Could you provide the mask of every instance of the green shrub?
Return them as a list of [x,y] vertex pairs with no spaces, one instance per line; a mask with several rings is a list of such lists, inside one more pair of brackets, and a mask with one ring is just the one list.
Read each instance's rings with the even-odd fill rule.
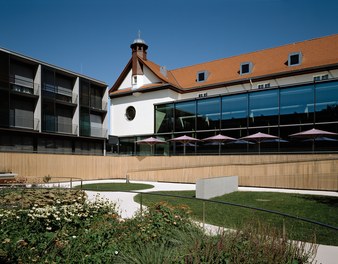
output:
[[165,203],[159,203],[138,214],[134,218],[125,220],[119,218],[115,204],[99,198],[94,202],[85,202],[81,199],[77,199],[74,192],[73,203],[69,203],[69,196],[65,201],[61,198],[52,205],[48,204],[34,204],[28,208],[20,209],[16,207],[0,209],[0,263],[187,263],[293,263],[308,263],[313,252],[305,251],[303,245],[296,245],[280,238],[280,234],[269,228],[254,229],[251,224],[247,224],[247,229],[234,232],[226,232],[217,236],[208,236],[194,223],[190,219],[190,212],[188,206],[171,206]]

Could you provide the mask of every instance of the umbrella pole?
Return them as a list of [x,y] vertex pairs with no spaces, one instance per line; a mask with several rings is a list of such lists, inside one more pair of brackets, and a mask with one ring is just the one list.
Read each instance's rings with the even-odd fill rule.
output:
[[260,143],[262,142],[258,141],[258,145],[259,155],[261,154]]
[[221,155],[221,142],[219,142],[219,155]]
[[184,155],[186,155],[186,143],[183,143],[184,149]]

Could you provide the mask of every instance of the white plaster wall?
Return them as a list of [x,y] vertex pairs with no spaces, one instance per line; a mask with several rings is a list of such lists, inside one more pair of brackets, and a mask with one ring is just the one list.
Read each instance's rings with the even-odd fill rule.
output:
[[[154,134],[154,104],[176,100],[178,99],[177,93],[167,89],[165,90],[157,91],[143,94],[139,92],[137,96],[134,95],[112,99],[110,105],[110,135],[119,136],[129,136],[149,134]],[[126,119],[125,113],[128,106],[133,106],[136,110],[136,115],[134,120],[130,121]]]
[[161,82],[161,81],[149,68],[144,66],[143,70],[144,74],[144,78],[143,83],[145,85],[155,83]]
[[[134,86],[138,87],[149,84],[162,82],[161,81],[148,67],[144,66],[143,70],[144,74],[143,76],[139,75],[138,76],[137,85]],[[132,87],[132,70],[130,70],[118,89],[119,90],[120,90]],[[142,77],[142,81],[141,79]]]
[[128,88],[132,87],[132,70],[130,70],[127,75],[125,79],[123,81],[118,89],[119,90]]

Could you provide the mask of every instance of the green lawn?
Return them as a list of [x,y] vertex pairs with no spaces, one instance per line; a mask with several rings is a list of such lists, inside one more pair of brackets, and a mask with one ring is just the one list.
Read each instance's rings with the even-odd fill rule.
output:
[[[149,184],[129,183],[96,183],[94,184],[83,184],[82,187],[83,190],[102,191],[123,191],[140,190],[153,188],[154,186]],[[76,186],[76,188],[80,189],[80,186]]]
[[[215,203],[205,202],[205,221],[211,224],[238,229],[244,224],[257,224],[268,224],[282,230],[283,222],[285,223],[286,231],[290,239],[294,239],[306,241],[310,241],[315,233],[317,243],[334,245],[338,246],[338,231],[322,227],[309,223],[269,213],[257,211],[250,209]],[[333,197],[306,195],[265,192],[234,192],[211,200],[221,201],[250,206],[281,212],[295,216],[309,219],[338,227],[338,197]],[[193,218],[199,221],[203,220],[203,201],[193,199],[177,198],[153,195],[142,194],[142,204],[149,205],[162,201],[166,201],[173,205],[182,204],[188,205],[191,209]],[[195,191],[178,191],[176,192],[157,192],[155,193],[183,196],[194,198]],[[135,197],[135,201],[140,202],[140,194]]]

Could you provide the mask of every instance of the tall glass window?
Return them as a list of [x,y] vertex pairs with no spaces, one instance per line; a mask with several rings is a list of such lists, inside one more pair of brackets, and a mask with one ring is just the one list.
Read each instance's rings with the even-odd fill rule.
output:
[[155,126],[155,133],[159,133],[172,132],[173,130],[173,105],[171,102],[170,104],[166,104],[160,105],[155,106],[155,121],[156,119]]
[[288,88],[280,90],[280,124],[293,124],[312,123],[314,117],[313,112],[314,114],[314,94],[313,85],[307,85],[307,86]]
[[337,121],[338,119],[338,82],[331,82],[329,83],[324,83],[316,84],[315,91],[316,89],[316,123],[320,122],[324,122]]
[[86,108],[81,108],[80,111],[80,135],[83,136],[90,136],[90,117],[89,113]]
[[261,126],[278,125],[278,90],[268,90],[266,91],[255,92],[249,94],[249,126]]
[[200,130],[212,130],[219,129],[220,125],[220,108],[221,104],[220,97],[215,98],[203,99],[197,101],[197,129]]
[[239,94],[237,95],[233,95],[222,97],[222,111],[221,120],[222,120],[221,124],[222,128],[232,128],[247,127],[248,103],[248,95],[246,94]]
[[46,101],[43,105],[42,126],[42,130],[48,132],[55,132],[56,130],[56,117],[55,115],[54,104],[50,102]]
[[176,132],[181,131],[193,131],[195,130],[196,110],[196,101],[194,100],[195,101],[190,101],[178,103],[175,106],[175,130]]

